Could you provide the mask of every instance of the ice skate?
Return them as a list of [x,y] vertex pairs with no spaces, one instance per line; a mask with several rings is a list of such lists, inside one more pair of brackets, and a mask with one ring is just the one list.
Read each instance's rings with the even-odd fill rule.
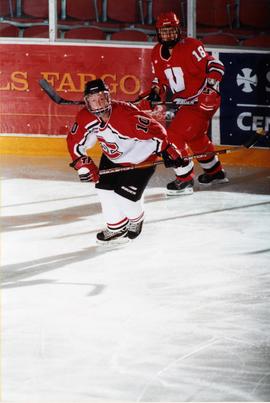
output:
[[141,234],[143,224],[143,220],[139,222],[134,222],[130,221],[128,227],[128,233],[127,235],[129,239],[134,239],[139,236],[140,232]]
[[167,195],[171,196],[175,196],[192,194],[193,192],[193,187],[194,183],[193,179],[189,181],[184,181],[186,182],[176,179],[174,181],[169,183],[167,186]]
[[228,183],[229,181],[225,174],[224,170],[222,170],[214,174],[209,174],[205,173],[201,175],[198,177],[198,181],[200,185],[204,185],[208,186],[213,184],[217,184]]
[[123,245],[129,242],[128,233],[127,227],[124,228],[118,231],[112,231],[107,228],[99,232],[96,236],[97,240],[96,239],[97,244],[102,245],[108,246],[115,245],[115,246],[119,245]]

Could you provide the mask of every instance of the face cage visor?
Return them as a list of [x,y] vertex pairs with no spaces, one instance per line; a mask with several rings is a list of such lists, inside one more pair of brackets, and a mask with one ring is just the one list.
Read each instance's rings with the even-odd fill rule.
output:
[[103,115],[105,113],[111,110],[111,97],[109,91],[101,91],[97,92],[91,92],[83,97],[88,111],[97,116]]
[[157,28],[157,36],[159,43],[169,48],[171,48],[175,46],[180,40],[181,36],[179,27],[173,26],[169,26],[167,27]]

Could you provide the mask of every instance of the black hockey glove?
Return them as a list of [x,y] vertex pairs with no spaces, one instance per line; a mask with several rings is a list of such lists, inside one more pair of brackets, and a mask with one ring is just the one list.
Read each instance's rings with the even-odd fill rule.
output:
[[182,157],[180,152],[176,147],[174,144],[168,144],[167,146],[161,153],[164,163],[165,167],[168,168],[176,168],[187,165],[186,164],[186,163]]
[[155,87],[153,87],[150,92],[147,98],[145,99],[150,102],[151,107],[153,107],[155,102],[160,102],[161,100],[161,98],[157,91],[157,88]]

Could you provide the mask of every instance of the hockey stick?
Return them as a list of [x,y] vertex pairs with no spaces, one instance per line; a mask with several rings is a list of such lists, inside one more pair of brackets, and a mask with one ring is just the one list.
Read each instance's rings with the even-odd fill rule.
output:
[[44,90],[45,93],[49,96],[51,100],[60,105],[81,105],[86,104],[82,100],[80,101],[68,100],[61,97],[54,89],[49,83],[46,79],[41,79],[39,82],[40,87]]
[[[252,137],[245,142],[242,146],[237,147],[233,149],[224,149],[198,154],[194,154],[187,156],[183,157],[184,160],[188,161],[194,158],[203,158],[209,156],[217,155],[222,154],[228,154],[234,152],[239,151],[245,148],[249,149],[257,143],[260,137],[266,135],[265,129],[259,128]],[[42,78],[39,82],[41,87],[44,91],[55,103],[65,105],[83,105],[85,101],[80,101],[68,100],[61,97],[48,82],[48,81]],[[155,165],[163,164],[163,160],[159,160],[151,164],[143,164],[131,165],[127,167],[118,167],[99,171],[100,175],[136,169],[149,167]],[[157,102],[153,104],[162,105],[171,105],[178,106],[173,102]]]
[[[79,101],[65,99],[59,95],[49,83],[46,79],[43,79],[39,80],[39,85],[50,98],[51,100],[57,104],[62,105],[83,105],[86,103],[82,100],[77,100]],[[196,102],[192,101],[184,101],[178,100],[176,104],[176,102],[152,102],[151,104],[155,106],[158,105],[165,105],[177,108],[181,105],[192,105]],[[139,103],[143,98],[139,98],[134,101],[126,101],[135,104]]]
[[[150,106],[162,105],[171,106],[175,108],[177,108],[182,105],[193,105],[197,103],[198,102],[195,98],[195,100],[187,100],[179,98],[178,98],[173,101],[164,101],[166,102],[160,101],[150,101],[148,102],[152,105]],[[150,94],[149,92],[145,92],[140,95],[133,101],[130,102],[134,104],[136,104],[135,105],[139,103],[144,100],[148,100],[147,99]]]
[[[243,150],[244,149],[249,149],[255,145],[263,135],[264,136],[267,134],[263,128],[259,128],[244,144],[238,147],[231,149],[222,149],[211,152],[207,152],[199,154],[193,154],[183,157],[183,161],[189,161],[195,158],[203,158],[209,156],[224,154],[227,154]],[[134,169],[140,169],[162,164],[164,163],[163,160],[158,160],[152,163],[140,164],[135,165],[135,164],[125,167],[119,167],[101,170],[99,172],[100,175],[102,175],[119,172],[126,171]]]

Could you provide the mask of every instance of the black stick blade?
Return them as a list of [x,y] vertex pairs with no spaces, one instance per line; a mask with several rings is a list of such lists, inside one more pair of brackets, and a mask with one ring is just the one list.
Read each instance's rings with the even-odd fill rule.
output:
[[61,104],[61,97],[54,91],[53,87],[49,84],[47,80],[43,79],[42,78],[39,82],[40,86],[44,91],[55,103],[60,104]]
[[50,98],[52,100],[56,103],[62,105],[83,105],[84,103],[84,101],[80,101],[68,100],[61,97],[48,82],[46,79],[42,79],[40,80],[39,81],[39,85]]
[[259,128],[252,136],[250,136],[243,145],[246,148],[250,148],[256,144],[260,139],[260,138],[266,134],[266,133],[263,128]]

